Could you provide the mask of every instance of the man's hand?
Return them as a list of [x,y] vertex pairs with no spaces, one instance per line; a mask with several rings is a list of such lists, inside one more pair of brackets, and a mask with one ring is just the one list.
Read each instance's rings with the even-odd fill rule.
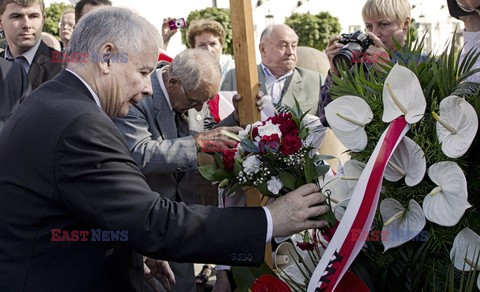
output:
[[217,271],[215,285],[213,289],[213,292],[231,292],[231,287],[228,278],[227,271],[225,270],[219,270],[221,271]]
[[170,291],[171,287],[171,284],[175,284],[175,279],[174,274],[169,265],[167,261],[158,260],[152,259],[145,257],[143,257],[144,265],[144,278],[148,285],[155,291],[161,291],[159,286],[155,279],[160,281],[165,290]]
[[236,126],[234,127],[221,127],[195,134],[193,136],[197,150],[200,152],[222,152],[229,149],[234,147],[238,143],[232,137],[225,135],[225,131],[237,134],[242,128]]
[[170,28],[168,22],[174,19],[175,18],[169,17],[163,19],[162,28],[162,35],[164,46],[163,44],[163,49],[166,50],[168,45],[169,41],[174,34],[178,31],[178,29],[172,30]]
[[[239,109],[238,105],[239,101],[243,98],[238,94],[235,94],[232,99],[234,107],[234,118],[238,123],[239,121]],[[263,92],[259,91],[256,96],[257,101],[256,102],[257,108],[260,113],[263,109],[263,103],[262,98],[264,94]]]
[[321,205],[325,200],[326,198],[323,194],[319,192],[319,188],[314,184],[307,184],[283,196],[278,198],[270,204],[266,206],[270,211],[273,219],[273,237],[285,236],[289,236],[293,234],[307,229],[322,228],[328,225],[325,220],[314,220],[309,218],[324,215],[329,211],[329,207],[325,205]]

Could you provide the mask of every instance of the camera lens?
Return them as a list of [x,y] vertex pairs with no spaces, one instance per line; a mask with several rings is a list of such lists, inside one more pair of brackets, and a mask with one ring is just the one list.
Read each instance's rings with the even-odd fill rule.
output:
[[360,44],[351,42],[346,45],[340,49],[340,51],[335,55],[333,60],[334,64],[337,69],[340,68],[349,69],[354,65],[352,64],[357,63],[361,62],[361,57],[363,53],[363,49],[361,45]]

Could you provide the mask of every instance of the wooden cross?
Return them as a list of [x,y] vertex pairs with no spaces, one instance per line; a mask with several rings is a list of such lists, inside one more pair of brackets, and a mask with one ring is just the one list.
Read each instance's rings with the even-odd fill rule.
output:
[[[243,97],[239,104],[239,114],[240,124],[243,126],[259,121],[261,117],[256,105],[256,96],[259,90],[258,83],[257,63],[255,55],[254,29],[252,15],[252,6],[250,0],[230,0],[230,11],[233,33],[233,41],[235,61],[237,91]],[[261,205],[261,195],[256,189],[248,189],[245,193],[247,207]],[[265,251],[265,262],[272,268],[272,254],[271,245],[267,243]]]

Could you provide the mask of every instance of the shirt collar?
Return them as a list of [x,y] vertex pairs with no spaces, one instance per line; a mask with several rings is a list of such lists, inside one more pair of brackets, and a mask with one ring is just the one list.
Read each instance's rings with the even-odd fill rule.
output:
[[174,114],[173,108],[171,104],[170,98],[168,92],[164,83],[163,76],[163,72],[165,72],[161,69],[157,69],[156,72],[157,77],[159,81],[160,85],[166,99],[168,105],[173,114]]
[[83,82],[83,83],[87,88],[92,95],[96,104],[101,108],[101,106],[100,101],[98,96],[93,90],[87,82],[83,80],[80,76],[73,71],[69,69],[66,69],[66,70],[74,75]]
[[280,81],[287,78],[291,75],[293,74],[293,70],[290,71],[282,76],[278,78],[276,78],[270,70],[262,63],[261,62],[261,66],[264,73],[266,77],[272,78],[277,81]]
[[[18,56],[23,56],[27,61],[29,64],[30,65],[31,65],[38,49],[40,45],[41,40],[40,38],[37,42],[31,49],[20,55]],[[5,51],[5,59],[13,60],[15,59],[10,52],[10,50],[8,46],[7,47]]]

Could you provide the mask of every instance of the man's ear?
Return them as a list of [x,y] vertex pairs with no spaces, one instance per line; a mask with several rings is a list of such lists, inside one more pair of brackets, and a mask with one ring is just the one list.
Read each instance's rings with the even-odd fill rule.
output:
[[259,45],[259,49],[261,56],[263,56],[265,51],[265,47],[264,43],[260,43]]
[[100,58],[101,58],[98,63],[98,66],[100,66],[101,72],[104,74],[109,74],[111,69],[111,62],[112,54],[113,56],[115,50],[115,46],[111,43],[105,43],[100,49]]

